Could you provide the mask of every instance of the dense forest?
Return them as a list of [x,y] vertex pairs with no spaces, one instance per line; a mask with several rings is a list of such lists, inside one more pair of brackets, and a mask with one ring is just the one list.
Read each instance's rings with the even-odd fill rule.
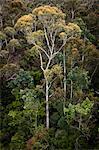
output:
[[0,150],[99,150],[99,49],[99,37],[98,33],[99,29],[99,15],[98,8],[99,4],[98,0],[0,0],[0,75],[0,97],[1,95],[0,104]]

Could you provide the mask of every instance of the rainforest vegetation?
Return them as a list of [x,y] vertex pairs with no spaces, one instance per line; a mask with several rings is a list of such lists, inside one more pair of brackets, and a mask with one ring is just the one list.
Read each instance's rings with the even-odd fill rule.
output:
[[99,37],[98,33],[99,29],[99,15],[98,8],[99,4],[98,0],[0,0],[0,81],[0,137],[0,150],[99,150],[99,49]]

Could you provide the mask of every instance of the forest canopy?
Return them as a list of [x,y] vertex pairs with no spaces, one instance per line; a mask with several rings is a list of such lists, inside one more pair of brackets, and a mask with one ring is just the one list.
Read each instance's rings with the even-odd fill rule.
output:
[[0,3],[0,72],[1,85],[0,92],[1,90],[0,109],[0,150],[99,150],[99,73],[99,53],[98,16],[98,0],[23,0],[1,0]]

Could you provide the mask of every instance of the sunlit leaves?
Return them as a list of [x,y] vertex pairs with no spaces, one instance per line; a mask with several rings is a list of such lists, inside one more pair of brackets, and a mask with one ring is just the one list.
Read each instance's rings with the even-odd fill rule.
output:
[[77,114],[81,115],[79,116],[83,116],[83,117],[88,115],[88,113],[89,115],[93,106],[93,102],[89,100],[89,99],[87,96],[86,99],[81,103],[77,103],[79,104],[74,105],[70,103],[67,108],[64,108],[64,112],[66,116],[67,122],[70,123],[74,120],[76,119]]
[[10,47],[8,48],[13,47],[18,48],[22,46],[20,44],[18,40],[19,39],[11,39],[9,42],[8,46]]
[[51,70],[52,70],[52,74],[53,73],[56,75],[61,75],[62,73],[62,67],[60,65],[56,64],[55,66],[54,64]]
[[[60,39],[61,37],[63,41],[69,38],[70,36],[70,38],[73,37],[71,38],[76,37],[80,37],[81,35],[81,31],[80,27],[76,24],[72,23],[70,23],[67,25],[62,26],[62,31],[61,29],[62,33],[61,31],[59,35],[60,37]],[[58,24],[58,26],[59,26],[59,25]]]
[[38,47],[37,46],[33,46],[31,49],[27,50],[25,54],[26,54],[28,58],[32,57],[36,57],[40,55],[39,54]]
[[0,57],[6,59],[8,56],[9,52],[6,50],[1,50],[0,53]]
[[73,33],[75,36],[76,38],[76,36],[81,34],[81,30],[79,26],[78,25],[73,23],[69,23],[68,26],[72,29]]
[[34,32],[29,33],[26,37],[28,43],[30,44],[34,44],[35,43],[40,45],[40,41],[42,45],[42,42],[41,42],[44,37],[44,32],[41,30],[39,30]]
[[20,90],[20,95],[21,93],[22,98],[24,101],[24,109],[30,110],[31,111],[35,111],[33,112],[37,111],[36,112],[38,111],[38,107],[39,101],[38,102],[37,97],[35,91],[32,89],[27,89],[23,90]]
[[[51,17],[55,17],[55,18],[62,18],[62,19],[64,18],[65,14],[60,10],[57,7],[52,7],[47,5],[46,6],[40,6],[40,7],[36,8],[32,11],[33,14],[39,17],[40,20],[42,18],[42,19],[45,19],[47,21],[48,17],[49,17],[49,19],[51,19]],[[42,17],[40,18],[40,17]]]
[[54,78],[52,77],[57,77],[55,76],[60,77],[61,77],[62,73],[62,67],[61,66],[56,64],[57,65],[52,65],[54,66],[50,69],[45,70],[44,72],[45,78],[47,78],[48,81],[50,81]]
[[14,36],[16,32],[14,28],[10,27],[6,27],[5,29],[4,27],[4,33],[9,36],[13,36],[12,37]]
[[8,115],[14,118],[16,117],[17,112],[15,111],[10,111]]
[[3,32],[0,31],[0,40],[3,40],[1,41],[5,40],[6,36]]
[[27,14],[29,15],[25,15],[18,19],[17,23],[15,25],[15,29],[18,30],[26,32],[31,31],[33,23],[33,18],[32,14]]
[[64,112],[66,116],[67,122],[69,123],[74,119],[75,115],[75,106],[70,103],[68,106],[68,108],[64,108]]

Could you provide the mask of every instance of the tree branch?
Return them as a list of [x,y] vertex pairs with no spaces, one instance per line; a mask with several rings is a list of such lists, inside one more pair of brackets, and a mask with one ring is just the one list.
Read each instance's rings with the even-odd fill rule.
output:
[[50,32],[50,34],[52,45],[52,55],[53,53],[55,43],[55,39],[57,32],[56,30],[53,36],[52,34],[54,33],[52,32]]
[[7,81],[11,80],[15,80],[16,78],[17,73],[16,75],[16,73],[14,74],[9,78],[8,77]]
[[48,58],[49,60],[49,56],[45,50],[41,47],[35,43],[32,43],[37,47],[42,51],[43,51]]
[[58,51],[54,53],[52,57],[54,58],[62,49],[65,45],[66,44],[66,40],[65,43],[64,41],[61,47],[60,47]]
[[99,64],[98,63],[94,70],[91,76],[91,79],[90,79],[92,82],[92,79],[96,71]]
[[44,31],[45,37],[47,44],[48,47],[50,51],[50,54],[52,50],[51,49],[49,41],[46,30],[45,26],[44,27]]
[[48,61],[46,68],[46,71],[49,67],[50,63],[52,59],[52,56],[51,56]]
[[44,73],[43,63],[42,56],[39,50],[40,59],[41,65],[42,72],[43,71]]
[[52,84],[57,78],[56,76],[50,83],[48,88],[50,89],[52,85]]

